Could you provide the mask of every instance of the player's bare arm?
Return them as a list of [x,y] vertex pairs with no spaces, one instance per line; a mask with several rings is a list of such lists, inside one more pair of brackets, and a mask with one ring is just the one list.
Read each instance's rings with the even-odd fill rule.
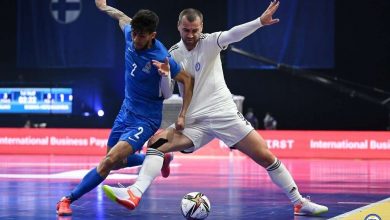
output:
[[194,81],[190,74],[183,70],[173,79],[183,84],[184,89],[183,90],[183,104],[176,123],[175,126],[176,126],[176,130],[183,130],[185,125],[185,116],[186,114],[192,98],[193,93]]
[[130,23],[132,19],[125,14],[121,11],[113,7],[107,5],[106,0],[95,0],[95,3],[98,9],[106,13],[111,17],[119,21],[119,25],[123,32],[123,30],[125,25]]

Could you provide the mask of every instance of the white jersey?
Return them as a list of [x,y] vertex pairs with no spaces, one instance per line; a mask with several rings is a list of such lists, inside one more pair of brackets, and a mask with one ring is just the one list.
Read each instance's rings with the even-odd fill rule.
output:
[[[171,47],[169,51],[177,63],[179,63],[185,71],[192,75],[195,80],[192,99],[186,115],[187,119],[201,117],[207,117],[207,115],[211,115],[215,116],[222,115],[227,112],[233,113],[231,112],[237,113],[237,108],[233,100],[233,97],[225,82],[223,72],[220,56],[221,49],[217,42],[217,40],[221,32],[217,32],[210,34],[201,34],[200,39],[195,48],[190,51],[187,50],[182,40],[178,43]],[[179,82],[179,88],[182,86]]]

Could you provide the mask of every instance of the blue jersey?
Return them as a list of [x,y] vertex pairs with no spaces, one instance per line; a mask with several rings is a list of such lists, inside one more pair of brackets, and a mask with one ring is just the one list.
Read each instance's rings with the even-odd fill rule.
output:
[[163,99],[160,90],[160,85],[161,77],[157,70],[153,65],[151,61],[154,60],[164,62],[165,58],[169,57],[171,76],[173,78],[180,72],[181,68],[170,56],[164,45],[156,39],[150,49],[140,51],[136,51],[134,47],[131,35],[131,25],[126,25],[124,28],[125,39],[126,43],[125,54],[125,97],[124,104],[128,110],[137,115],[143,116],[152,120],[159,125],[161,124]]

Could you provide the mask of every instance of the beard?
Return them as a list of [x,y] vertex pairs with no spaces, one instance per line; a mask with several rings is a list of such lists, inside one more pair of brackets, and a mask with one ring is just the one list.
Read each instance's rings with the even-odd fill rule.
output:
[[194,38],[190,39],[183,39],[184,45],[188,48],[192,49],[196,46],[197,42],[198,41]]

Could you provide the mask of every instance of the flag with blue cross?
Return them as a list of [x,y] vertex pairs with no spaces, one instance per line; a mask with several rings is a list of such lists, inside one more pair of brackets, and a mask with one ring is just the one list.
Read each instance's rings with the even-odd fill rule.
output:
[[114,20],[106,16],[97,9],[94,0],[18,0],[17,7],[17,63],[18,67],[36,67],[40,68],[53,67],[63,68],[74,67],[112,67],[114,64],[114,35],[116,26]]

